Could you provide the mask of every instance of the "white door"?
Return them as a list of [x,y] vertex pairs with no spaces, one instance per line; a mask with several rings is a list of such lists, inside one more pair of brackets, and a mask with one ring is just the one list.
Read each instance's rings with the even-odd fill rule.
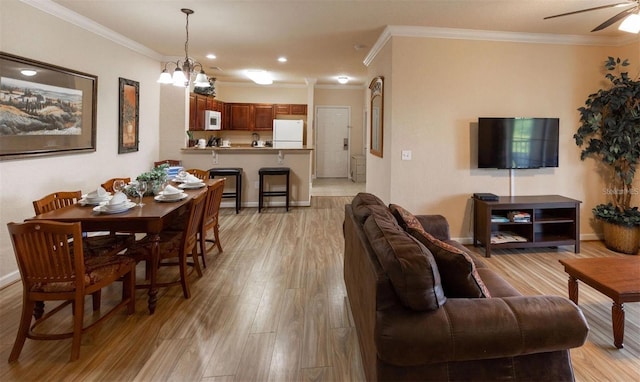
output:
[[316,123],[317,127],[316,138],[316,176],[320,178],[348,178],[349,171],[348,167],[349,149],[349,138],[350,108],[345,106],[328,107],[318,106],[316,112]]

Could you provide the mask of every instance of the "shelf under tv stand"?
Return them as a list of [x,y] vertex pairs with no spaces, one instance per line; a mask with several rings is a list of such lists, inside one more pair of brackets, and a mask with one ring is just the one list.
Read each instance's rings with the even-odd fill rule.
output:
[[[474,246],[481,245],[485,247],[485,256],[490,258],[492,249],[543,247],[553,247],[567,245],[573,245],[576,254],[580,251],[579,228],[580,221],[579,210],[581,201],[557,195],[540,195],[536,196],[500,196],[497,201],[489,201],[474,199],[474,218],[473,241]],[[511,211],[519,211],[530,215],[530,221],[514,222],[508,218]],[[499,242],[492,242],[492,236],[496,236],[499,232],[505,234],[499,239],[515,241]]]

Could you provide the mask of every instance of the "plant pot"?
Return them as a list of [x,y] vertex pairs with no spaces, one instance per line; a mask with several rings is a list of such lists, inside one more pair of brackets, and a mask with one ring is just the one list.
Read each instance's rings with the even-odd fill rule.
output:
[[619,225],[607,222],[603,222],[603,226],[604,242],[607,248],[617,252],[633,255],[637,255],[640,248],[640,226],[626,227],[628,226]]

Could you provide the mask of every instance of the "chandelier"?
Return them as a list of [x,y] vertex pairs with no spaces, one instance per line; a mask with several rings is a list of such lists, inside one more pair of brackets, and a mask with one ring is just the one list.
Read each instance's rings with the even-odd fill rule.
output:
[[[194,87],[209,87],[210,84],[201,64],[190,58],[188,54],[189,32],[189,15],[193,14],[195,11],[185,8],[180,9],[186,16],[186,28],[185,57],[182,64],[180,60],[166,63],[164,68],[157,82],[164,84],[168,84],[172,83],[175,86],[184,87],[188,86],[191,79],[191,75],[196,72],[198,66],[200,70],[196,75],[194,83]],[[167,68],[169,64],[175,64],[176,67],[172,75],[168,72]]]

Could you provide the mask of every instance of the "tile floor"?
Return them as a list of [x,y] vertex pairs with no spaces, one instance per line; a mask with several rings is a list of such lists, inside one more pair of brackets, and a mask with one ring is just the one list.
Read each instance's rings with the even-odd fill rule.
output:
[[317,178],[313,180],[311,192],[311,196],[354,196],[359,192],[364,192],[366,187],[366,183],[356,183],[347,178]]

